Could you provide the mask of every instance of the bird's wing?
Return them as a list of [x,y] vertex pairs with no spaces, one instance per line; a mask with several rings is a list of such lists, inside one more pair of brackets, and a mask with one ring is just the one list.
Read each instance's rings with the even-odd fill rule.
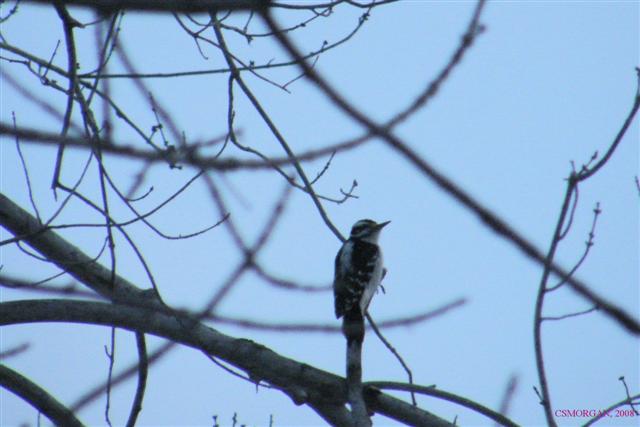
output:
[[351,247],[349,245],[352,243],[348,241],[343,244],[337,254],[335,260],[334,279],[333,286],[334,294],[335,314],[337,319],[344,315],[345,311],[344,301],[345,301],[346,285],[345,278],[346,272],[344,266],[350,262]]
[[[380,253],[378,246],[367,242],[356,240],[342,246],[336,258],[334,285],[335,307],[336,317],[340,317],[350,310],[360,306],[363,315],[371,299],[376,288],[379,283],[372,283],[376,274]],[[363,302],[363,296],[367,300]]]

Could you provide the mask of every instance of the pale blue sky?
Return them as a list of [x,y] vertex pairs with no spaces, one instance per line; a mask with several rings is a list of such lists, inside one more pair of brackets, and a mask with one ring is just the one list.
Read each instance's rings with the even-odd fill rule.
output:
[[[572,159],[580,166],[597,150],[604,153],[627,115],[636,89],[635,67],[639,65],[639,2],[586,2],[490,1],[481,21],[487,28],[433,101],[396,131],[411,147],[545,251],[555,225]],[[384,282],[388,293],[375,296],[369,312],[380,320],[426,311],[465,296],[469,304],[431,322],[385,332],[413,370],[415,383],[440,387],[497,409],[510,375],[518,374],[519,383],[509,416],[522,425],[544,425],[544,414],[531,387],[538,384],[533,349],[533,310],[541,269],[485,227],[379,140],[358,149],[338,156],[315,188],[321,193],[336,197],[357,178],[359,199],[340,205],[325,203],[328,214],[344,235],[357,219],[391,220],[381,239],[389,272]],[[386,120],[405,107],[439,71],[457,45],[473,9],[473,2],[406,1],[375,9],[364,27],[351,41],[321,57],[316,67],[352,102],[378,120]],[[572,233],[559,249],[558,262],[568,268],[582,255],[596,201],[601,203],[595,245],[578,275],[595,290],[637,317],[640,311],[638,251],[638,126],[635,122],[606,168],[582,186]],[[267,425],[271,413],[277,426],[321,425],[321,420],[310,409],[295,406],[280,392],[260,389],[226,374],[198,352],[183,347],[152,367],[140,425],[209,425],[215,413],[226,426],[236,411],[242,424]],[[635,394],[640,383],[638,342],[602,315],[598,313],[544,325],[543,337],[551,394],[555,409],[600,409],[626,397],[618,377],[624,375]],[[6,363],[36,381],[68,404],[108,375],[102,347],[108,343],[109,330],[90,326],[30,325],[2,328],[2,348],[30,341],[30,350]],[[130,228],[153,270],[165,300],[179,307],[200,308],[241,258],[223,228],[186,241],[164,241],[140,225]],[[270,271],[304,283],[329,285],[338,241],[323,224],[308,196],[296,191],[277,231],[259,258]],[[361,129],[341,114],[322,94],[302,80],[293,84],[289,95],[252,77],[246,79],[294,150],[300,152],[360,135]],[[123,22],[122,39],[139,72],[182,71],[224,67],[223,58],[205,46],[206,61],[171,16],[127,14]],[[226,130],[226,75],[145,80],[188,139],[221,136]],[[266,286],[249,274],[235,287],[221,309],[225,314],[273,322],[334,323],[331,294],[292,293]],[[255,238],[285,182],[272,172],[230,173],[219,180],[235,220],[246,238]],[[340,335],[264,333],[219,325],[221,332],[253,339],[289,357],[340,375],[344,370],[344,340]],[[54,8],[25,6],[1,30],[9,42],[47,59],[62,33]],[[171,234],[192,232],[220,219],[202,182],[151,219],[156,226]],[[314,21],[294,39],[307,52],[350,32],[362,12],[340,6],[329,19]],[[278,156],[284,154],[236,87],[236,122],[242,142]],[[49,188],[55,151],[23,144],[34,188],[45,216],[55,209]],[[363,359],[364,380],[407,380],[401,367],[373,335],[366,338]],[[8,123],[14,110],[20,124],[58,132],[60,126],[2,83],[1,121]],[[3,139],[0,147],[1,191],[25,208],[30,207],[14,144]],[[155,123],[147,101],[131,84],[113,79],[114,97],[146,131]],[[139,206],[151,208],[196,173],[154,167],[143,188],[154,185],[154,193]],[[1,248],[0,261],[7,273],[39,280],[56,270],[30,261],[14,248]],[[420,406],[461,425],[488,424],[482,416],[432,398],[419,398]],[[284,59],[282,51],[259,39],[248,47],[240,37],[228,34],[228,44],[246,60]],[[3,390],[0,425],[36,422],[36,412]],[[145,289],[149,285],[143,270],[121,239],[117,272]],[[547,297],[546,315],[564,314],[590,307],[567,289]],[[101,231],[84,229],[60,233],[93,255],[100,249],[104,237]],[[131,382],[115,390],[111,418],[118,424],[124,423],[135,384]],[[119,330],[116,372],[136,359],[133,334]],[[81,72],[94,66],[93,31],[78,31]],[[110,158],[108,164],[126,189],[141,165]],[[67,209],[59,222],[100,220],[77,202]],[[36,93],[63,110],[65,98],[41,87],[35,78],[21,79]],[[104,424],[102,399],[78,415],[89,425]],[[281,83],[296,75],[297,69],[267,73]],[[132,142],[135,136],[117,121],[116,136]],[[2,69],[16,78],[24,70],[3,60]],[[309,176],[314,177],[324,162],[304,164]],[[560,425],[580,425],[585,418],[559,418]],[[633,425],[632,418],[619,418],[600,425]],[[2,290],[2,301],[23,298],[22,294]],[[71,9],[72,15],[88,22],[91,15]],[[116,218],[131,218],[127,211],[114,207]],[[54,63],[67,67],[63,48]],[[394,425],[376,415],[374,425]],[[65,176],[70,179],[77,171],[70,163]],[[85,152],[75,153],[78,165],[87,157]],[[81,189],[91,196],[98,194],[88,185]],[[162,342],[151,337],[150,349]],[[0,240],[10,236],[0,229]]]

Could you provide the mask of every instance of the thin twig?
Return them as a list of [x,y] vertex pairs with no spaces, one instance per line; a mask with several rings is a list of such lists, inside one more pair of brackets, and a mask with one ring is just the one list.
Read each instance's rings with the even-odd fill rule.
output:
[[224,57],[232,71],[234,78],[238,83],[249,100],[286,153],[304,184],[306,189],[324,222],[337,238],[344,242],[345,239],[328,217],[311,184],[297,158],[282,135],[260,103],[241,77],[229,52],[220,28],[220,24],[217,20],[215,14],[210,14],[214,22],[214,30]]
[[544,316],[539,319],[542,321],[552,321],[563,320],[569,318],[581,316],[594,312],[598,310],[598,306],[594,306],[594,307],[573,313],[565,314],[566,315],[552,316]]
[[142,409],[142,404],[146,388],[149,362],[147,352],[145,334],[141,332],[136,332],[136,342],[138,353],[138,382],[135,395],[132,404],[127,422],[125,427],[135,427],[138,416]]
[[592,425],[603,418],[607,417],[612,414],[615,409],[623,406],[629,404],[629,405],[634,404],[638,404],[640,401],[640,394],[636,394],[636,395],[628,397],[621,401],[613,404],[607,408],[604,409],[600,412],[594,417],[589,420],[585,423],[584,423],[582,427],[588,427]]
[[[67,50],[67,68],[69,79],[69,84],[67,96],[67,104],[64,116],[61,136],[64,137],[67,135],[70,125],[74,102],[74,96],[77,86],[77,63],[78,63],[74,37],[73,32],[73,28],[80,25],[77,21],[70,16],[64,4],[60,1],[54,1],[54,6],[63,24],[64,31]],[[62,143],[58,148],[51,187],[55,196],[58,184],[62,166],[63,154],[66,146]]]
[[31,344],[27,343],[23,343],[16,346],[4,349],[0,352],[0,361],[13,357],[22,353],[28,350]]
[[629,401],[629,405],[635,416],[640,416],[640,414],[636,408],[635,408],[630,395],[629,389],[624,376],[620,376],[619,379],[622,383],[624,387],[627,398]]
[[[585,243],[585,249],[581,257],[572,268],[569,272],[568,276],[572,278],[575,273],[580,267],[586,259],[588,255],[590,250],[594,245],[595,230],[596,226],[597,220],[602,211],[598,202],[593,210],[594,214],[592,224],[590,231],[588,235],[588,239]],[[546,290],[547,293],[551,292],[556,290],[565,284],[566,280],[563,279],[557,284],[553,286],[548,286]],[[561,241],[564,236],[562,234],[557,238]],[[572,212],[575,208],[575,200],[573,207]],[[577,195],[577,187],[575,187],[575,192]],[[573,214],[571,212],[570,218]],[[565,231],[569,229],[567,228]]]
[[[366,316],[368,321],[375,333],[378,337],[389,350],[396,358],[400,363],[403,368],[407,374],[409,382],[409,384],[413,385],[413,375],[411,370],[404,360],[394,347],[390,343],[382,334],[376,324],[373,320],[370,314],[367,311]],[[417,407],[417,403],[414,391],[412,389],[411,394],[412,404]]]
[[[281,322],[283,323],[270,322],[266,320],[258,320],[225,316],[217,314],[210,314],[202,318],[221,324],[227,324],[250,329],[287,333],[296,332],[335,333],[341,332],[341,328],[333,324],[303,323]],[[462,306],[466,301],[463,299],[458,299],[441,307],[422,313],[382,321],[377,324],[378,329],[386,329],[411,326],[440,316],[454,309]],[[370,324],[366,329],[373,329]]]
[[[446,193],[479,217],[482,222],[500,236],[509,241],[528,257],[542,265],[547,266],[547,259],[538,248],[497,215],[476,200],[469,194],[436,169],[387,129],[377,124],[350,103],[335,89],[326,82],[315,70],[310,68],[303,60],[298,63],[304,70],[308,79],[317,85],[338,107],[363,126],[372,134],[377,135],[398,153],[404,157],[427,177]],[[634,335],[640,335],[640,323],[623,309],[608,301],[593,291],[583,282],[575,278],[570,278],[566,281],[576,293],[600,306],[605,313]],[[276,32],[276,36],[281,45],[296,59],[300,60],[301,54],[287,37]],[[262,12],[266,24],[273,30],[277,30],[279,26],[268,10]],[[625,131],[640,106],[640,96],[636,96],[636,100],[623,129]],[[549,267],[552,272],[562,278],[566,278],[569,274],[555,263],[551,263]],[[617,138],[621,139],[625,132],[621,132]]]
[[507,383],[503,396],[499,409],[499,413],[506,417],[509,411],[510,406],[516,391],[518,384],[518,376],[514,374],[510,376],[510,377]]
[[108,365],[108,374],[106,384],[107,384],[106,393],[106,399],[104,413],[105,420],[108,425],[112,427],[110,416],[111,394],[112,387],[111,382],[115,360],[115,342],[116,328],[112,326],[110,337],[110,347],[105,346],[104,350],[109,362]]
[[[27,186],[29,197],[30,202],[34,210],[38,222],[42,223],[42,219],[34,199],[33,194],[33,190],[25,158],[22,151],[19,138],[16,135],[15,140],[16,148],[21,164],[25,178]],[[12,112],[12,117],[14,129],[17,129],[16,119],[14,110]]]

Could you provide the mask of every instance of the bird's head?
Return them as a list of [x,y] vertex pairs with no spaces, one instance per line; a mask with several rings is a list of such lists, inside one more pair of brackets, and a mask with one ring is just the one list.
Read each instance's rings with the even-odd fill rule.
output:
[[351,229],[350,238],[358,239],[366,241],[373,243],[377,242],[381,229],[391,222],[387,221],[380,223],[376,223],[375,221],[368,219],[363,219],[356,222]]

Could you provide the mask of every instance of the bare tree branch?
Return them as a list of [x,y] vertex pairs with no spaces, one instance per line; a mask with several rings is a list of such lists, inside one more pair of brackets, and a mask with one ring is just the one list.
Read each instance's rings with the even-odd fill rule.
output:
[[[116,327],[157,336],[209,353],[244,371],[257,381],[264,381],[288,395],[298,404],[321,405],[344,405],[346,399],[343,378],[282,356],[264,346],[249,340],[230,337],[200,323],[193,323],[191,318],[177,313],[163,313],[152,309],[97,302],[54,300],[26,300],[0,303],[0,326],[39,322],[61,322],[82,323]],[[451,426],[451,424],[425,411],[387,395],[378,394],[367,398],[370,409],[402,422],[410,420],[416,425]]]
[[[635,335],[640,335],[640,320],[575,277],[593,245],[595,228],[600,209],[597,204],[585,250],[568,271],[556,262],[559,245],[579,223],[580,185],[609,164],[640,110],[640,68],[633,106],[611,143],[577,169],[574,162],[549,248],[542,252],[531,239],[434,166],[411,141],[397,137],[398,127],[442,95],[484,31],[486,0],[469,5],[470,15],[448,57],[427,59],[442,62],[440,69],[415,88],[415,96],[388,118],[375,119],[349,101],[345,92],[328,82],[321,70],[334,59],[334,49],[353,39],[373,15],[372,10],[396,0],[231,0],[161,1],[155,0],[19,0],[0,16],[0,62],[5,62],[1,77],[23,108],[44,119],[19,127],[16,119],[0,124],[0,144],[15,142],[15,163],[27,179],[22,195],[13,187],[0,194],[0,227],[12,234],[0,243],[29,263],[54,272],[24,270],[12,260],[0,274],[0,290],[9,288],[12,296],[37,292],[37,299],[49,294],[58,299],[0,302],[0,325],[57,322],[101,325],[112,329],[108,378],[87,386],[75,405],[65,408],[44,392],[44,400],[33,404],[39,386],[0,367],[0,382],[12,377],[31,404],[64,418],[106,395],[105,420],[110,425],[111,390],[138,375],[127,418],[112,423],[135,426],[141,412],[150,366],[179,346],[193,347],[221,369],[255,386],[278,390],[298,405],[306,405],[328,424],[338,426],[368,426],[382,415],[407,425],[455,426],[418,407],[414,394],[438,397],[484,415],[501,425],[516,425],[505,416],[516,382],[507,385],[500,414],[470,399],[413,383],[413,373],[369,316],[371,327],[406,369],[410,384],[385,382],[362,383],[362,341],[347,344],[346,379],[282,356],[258,343],[221,334],[214,326],[232,325],[255,333],[339,333],[337,322],[274,320],[258,311],[246,316],[219,311],[233,305],[228,296],[239,287],[258,285],[273,291],[317,292],[332,288],[309,285],[286,272],[271,275],[270,262],[278,224],[294,215],[283,208],[303,200],[305,211],[340,240],[344,239],[329,215],[344,202],[357,197],[355,176],[340,177],[354,183],[325,194],[324,187],[344,159],[356,160],[354,171],[364,165],[359,153],[342,154],[380,142],[403,160],[415,179],[430,182],[458,205],[542,269],[534,317],[535,353],[539,383],[534,386],[549,426],[556,426],[549,385],[556,381],[545,372],[541,327],[545,320],[563,320],[598,311]],[[195,306],[177,310],[163,302],[156,281],[167,270],[153,261],[159,255],[148,237],[167,244],[195,237],[221,224],[222,261]],[[123,17],[134,24],[162,13],[192,48],[204,63],[200,66],[170,50],[160,68],[139,69],[139,47],[127,53]],[[297,136],[296,114],[282,116],[280,100],[272,104],[273,87],[279,96],[315,94],[328,99],[335,111],[320,110],[360,127],[353,137],[318,143]],[[551,316],[542,311],[546,294],[567,286],[587,300],[586,310]],[[57,34],[49,46],[24,43],[25,22],[37,8],[46,13]],[[402,327],[429,320],[466,304],[463,298],[425,311],[381,321],[379,328]],[[135,363],[115,371],[116,327],[135,333],[138,357]],[[184,105],[177,97],[165,98],[164,88],[175,82],[186,88],[216,88],[200,106]],[[283,179],[284,190],[269,212],[267,194],[260,194],[263,177]],[[191,226],[196,216],[207,216],[212,206],[216,224],[186,234],[168,227]],[[142,267],[150,285],[127,280],[122,272]],[[626,399],[611,408],[627,404],[637,416],[638,395],[633,396],[622,376]],[[2,353],[0,359],[23,353],[31,343],[28,339]],[[168,340],[154,351],[146,352],[147,334]],[[380,389],[410,391],[412,401],[393,398]],[[204,127],[192,126],[195,116],[182,123],[181,114],[205,114]],[[265,214],[267,222],[255,227],[244,219]],[[18,205],[10,194],[28,200],[34,213]],[[55,204],[41,196],[51,181]],[[325,26],[328,22],[347,26],[346,32],[335,37],[336,27]],[[327,125],[320,115],[308,133]],[[194,87],[182,77],[201,76]],[[189,167],[195,169],[184,184],[180,181]],[[55,421],[56,425],[75,425],[72,420]],[[307,146],[303,153],[295,149],[301,142]],[[227,190],[238,199],[226,200]],[[307,193],[301,199],[292,189]]]
[[592,425],[611,414],[611,412],[617,408],[627,405],[632,404],[636,404],[640,403],[640,394],[635,394],[637,395],[631,396],[604,409],[597,415],[589,420],[585,423],[584,423],[582,427],[587,427]]
[[[204,317],[216,323],[233,325],[250,329],[270,331],[287,333],[294,332],[301,332],[336,333],[341,332],[342,327],[330,324],[283,322],[279,323],[262,320],[256,320],[219,315],[214,314]],[[438,308],[415,314],[381,321],[376,325],[378,329],[388,329],[408,326],[427,321],[440,316],[462,306],[466,303],[466,299],[457,299]],[[375,330],[373,324],[366,326],[366,330]]]
[[345,239],[328,217],[309,180],[301,166],[298,159],[269,115],[241,77],[240,73],[237,69],[233,59],[230,54],[220,28],[220,24],[216,16],[212,12],[211,17],[214,22],[214,30],[224,56],[234,78],[242,89],[245,94],[277,140],[285,151],[296,171],[304,183],[307,193],[309,194],[321,217],[327,226],[339,240],[344,241]]
[[55,425],[74,427],[82,427],[83,425],[76,417],[73,412],[59,402],[45,390],[25,377],[15,371],[4,365],[0,364],[0,385],[20,397],[31,405],[41,413],[48,417]]
[[[264,0],[191,0],[187,1],[175,0],[64,0],[69,6],[79,6],[92,8],[97,10],[101,13],[113,13],[123,9],[141,11],[166,12],[179,12],[188,13],[207,12],[212,9],[227,10],[257,10],[265,5]],[[23,0],[24,2],[45,3],[51,3],[56,0]]]
[[[78,411],[101,396],[109,385],[110,384],[106,382],[91,389],[83,395],[71,406],[71,410]],[[110,383],[112,387],[121,384],[136,373],[140,374],[140,362],[138,361],[131,365],[112,377]],[[177,343],[171,341],[162,345],[147,356],[147,364],[156,362],[171,352],[169,351],[177,347]]]
[[[413,384],[413,374],[411,370],[407,364],[399,353],[384,336],[379,329],[376,323],[367,311],[366,317],[371,327],[376,335],[389,350],[396,358],[399,362],[407,374],[408,378],[409,384]],[[411,397],[413,405],[416,406],[417,402],[415,397],[415,393],[411,391]]]
[[[263,13],[264,21],[272,30],[280,43],[298,63],[305,73],[306,77],[318,86],[329,99],[344,112],[364,127],[372,134],[380,137],[392,148],[406,159],[440,188],[476,215],[488,227],[500,236],[511,242],[524,254],[541,265],[547,266],[547,259],[537,247],[525,238],[504,220],[476,200],[469,194],[440,172],[431,165],[385,127],[377,124],[350,103],[303,60],[299,51],[285,35],[278,32],[279,27],[271,14],[268,10]],[[624,310],[594,292],[582,281],[575,278],[571,278],[566,270],[554,263],[548,264],[548,268],[555,274],[566,280],[570,287],[583,297],[602,307],[604,312],[630,332],[636,335],[640,335],[640,323]],[[640,105],[640,96],[637,96],[627,122],[630,123]],[[618,136],[621,139],[623,133]]]
[[364,386],[374,387],[380,389],[411,391],[429,396],[435,397],[455,403],[473,410],[488,417],[504,426],[511,427],[518,427],[518,425],[503,415],[473,401],[445,391],[439,390],[434,387],[426,387],[417,385],[392,382],[376,381],[374,382],[366,382]]
[[[61,269],[69,272],[72,276],[98,293],[114,301],[143,301],[148,300],[142,291],[124,279],[119,277],[112,284],[110,271],[87,256],[78,248],[72,245],[60,237],[54,232],[42,227],[34,217],[0,193],[0,224],[16,236],[23,240],[44,255]],[[149,304],[154,304],[149,300]]]
[[28,350],[29,348],[29,344],[27,343],[23,343],[21,344],[11,348],[3,349],[0,353],[0,361],[4,359],[7,359],[13,357],[22,353]]
[[[551,398],[548,384],[542,345],[541,331],[543,322],[543,307],[546,294],[558,287],[549,287],[548,283],[551,272],[558,273],[554,267],[555,255],[561,241],[565,236],[572,218],[577,200],[574,196],[578,190],[578,185],[592,176],[605,165],[621,141],[640,107],[640,71],[639,69],[637,88],[633,105],[621,128],[609,147],[605,156],[597,163],[590,168],[589,164],[595,159],[595,154],[589,162],[578,172],[572,171],[567,180],[567,187],[551,242],[544,263],[544,267],[537,294],[534,316],[534,343],[540,390],[541,403],[544,408],[547,422],[550,427],[556,426]],[[593,243],[593,235],[597,218],[600,213],[599,203],[594,210],[594,218],[586,249],[582,258],[571,271],[560,275],[562,279],[559,286],[566,283],[594,304],[594,308],[578,314],[584,314],[597,309],[602,309],[636,335],[640,332],[640,325],[626,313],[609,302],[596,295],[587,287],[579,283],[573,283],[573,274],[583,261]],[[570,209],[571,199],[574,199],[574,209]]]
[[[292,161],[291,157],[267,158],[260,160],[248,160],[232,158],[226,158],[220,159],[216,156],[200,156],[195,150],[153,151],[137,149],[130,145],[122,145],[116,144],[112,141],[108,141],[102,148],[103,153],[110,153],[130,158],[153,162],[171,163],[175,164],[180,163],[187,164],[205,170],[230,171],[248,169],[269,169],[275,166],[290,165]],[[69,146],[87,149],[91,148],[91,139],[79,137],[69,137],[63,138],[58,135],[22,127],[14,130],[4,123],[0,123],[0,135],[12,135],[20,138],[22,142],[28,142],[49,145],[65,144]],[[358,138],[318,149],[308,151],[296,156],[298,162],[307,161],[329,156],[333,153],[345,151],[355,148],[364,142],[366,138]],[[224,137],[218,139],[222,141]]]
[[506,417],[509,411],[510,406],[513,399],[518,386],[518,376],[514,374],[510,376],[510,377],[507,383],[505,390],[499,409],[499,413]]
[[134,398],[126,425],[128,427],[134,427],[136,423],[139,414],[142,409],[142,403],[146,389],[148,370],[148,358],[146,346],[146,339],[144,333],[136,332],[136,343],[138,351],[138,382]]
[[[73,109],[75,92],[77,85],[77,56],[73,31],[74,27],[81,25],[74,19],[70,15],[63,3],[59,1],[54,1],[53,3],[57,13],[63,23],[64,32],[67,48],[67,72],[69,76],[69,84],[67,98],[67,103],[64,116],[61,133],[62,138],[66,136],[70,126]],[[59,179],[60,175],[65,145],[61,144],[58,148],[51,188],[55,191],[59,183]]]

